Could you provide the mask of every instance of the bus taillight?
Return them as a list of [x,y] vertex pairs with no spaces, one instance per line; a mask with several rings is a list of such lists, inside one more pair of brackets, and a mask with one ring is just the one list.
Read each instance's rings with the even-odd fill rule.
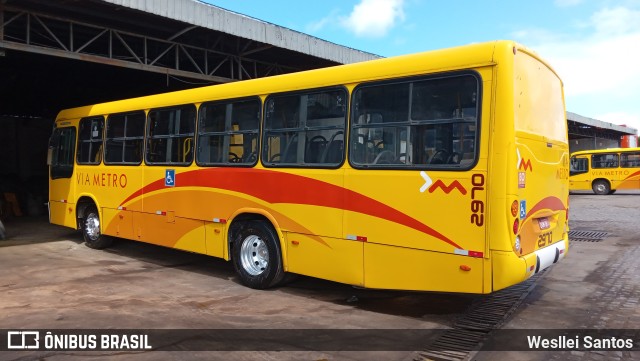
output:
[[518,212],[518,201],[516,200],[514,200],[511,206],[511,213],[513,217],[517,217],[516,216]]

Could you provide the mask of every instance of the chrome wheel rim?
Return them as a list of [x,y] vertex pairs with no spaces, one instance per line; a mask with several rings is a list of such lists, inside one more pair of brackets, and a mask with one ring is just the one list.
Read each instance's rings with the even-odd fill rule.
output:
[[596,190],[600,193],[604,193],[606,190],[606,186],[604,184],[600,183],[596,185]]
[[269,257],[267,245],[258,235],[252,235],[244,238],[240,251],[240,258],[243,269],[248,273],[253,276],[259,275],[265,271],[269,262]]
[[85,221],[85,232],[88,237],[92,240],[94,240],[94,241],[98,239],[100,235],[100,223],[99,219],[97,215],[93,213],[90,213],[87,217]]

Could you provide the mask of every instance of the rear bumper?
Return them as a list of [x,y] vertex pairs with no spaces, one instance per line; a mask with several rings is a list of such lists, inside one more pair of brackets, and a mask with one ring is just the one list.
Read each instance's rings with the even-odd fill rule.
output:
[[546,247],[538,250],[534,252],[536,257],[535,262],[535,266],[528,263],[529,269],[534,268],[534,274],[538,273],[558,262],[565,256],[568,250],[568,240],[562,240]]
[[493,291],[497,291],[524,281],[529,278],[556,263],[566,256],[569,248],[568,236],[566,234],[564,239],[527,255],[519,256],[513,252],[505,251],[491,251],[492,267],[492,287]]

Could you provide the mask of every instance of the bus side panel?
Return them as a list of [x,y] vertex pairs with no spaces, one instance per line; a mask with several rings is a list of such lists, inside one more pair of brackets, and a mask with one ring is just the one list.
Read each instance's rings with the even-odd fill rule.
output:
[[133,213],[129,211],[102,207],[102,219],[103,227],[103,234],[122,238],[133,239],[137,239],[134,237],[133,218]]
[[136,238],[144,242],[205,254],[207,253],[206,244],[206,233],[203,219],[185,217],[187,209],[201,209],[202,204],[198,205],[198,199],[189,196],[189,192],[178,188],[183,180],[181,173],[189,170],[189,168],[168,165],[164,166],[143,166],[142,212],[134,218],[134,229],[136,233]]
[[[135,239],[133,228],[133,217],[132,212],[140,209],[141,202],[135,202],[124,205],[122,203],[126,197],[140,189],[141,185],[141,173],[140,166],[108,166],[102,165],[77,165],[77,174],[75,179],[76,187],[76,200],[83,196],[87,196],[95,200],[100,212],[101,226],[103,234],[122,238]],[[124,209],[118,209],[121,205]]]
[[224,258],[224,254],[226,243],[224,237],[226,225],[219,223],[205,222],[205,228],[206,250],[208,255],[221,258]]
[[125,206],[128,211],[140,211],[141,203],[127,204],[122,204],[126,197],[136,192],[142,187],[141,166],[120,166],[101,165],[97,166],[77,166],[78,173],[76,178],[77,188],[76,194],[88,194],[94,196],[100,207],[116,210],[121,206]]
[[635,190],[640,189],[640,169],[636,167],[637,168],[620,168],[616,171],[619,173],[618,180],[618,182],[612,186],[612,190],[622,189],[631,190]]
[[626,179],[622,184],[626,187],[623,189],[640,189],[640,169],[636,168],[637,169],[634,169],[635,173],[635,176],[630,177]]
[[76,190],[77,168],[71,178],[65,178],[50,180],[49,193],[49,201],[50,223],[77,229],[78,225],[76,218],[76,210],[75,206],[76,200],[75,194]]
[[[366,237],[368,243],[381,244],[447,253],[453,253],[457,249],[479,252],[485,252],[486,196],[486,172],[478,170],[486,165],[482,159],[476,169],[466,172],[420,171],[401,170],[397,171],[379,170],[348,170],[345,182],[347,188],[355,191],[347,194],[346,205],[354,210],[345,212],[345,236]],[[431,182],[427,182],[421,173],[425,174]]]
[[484,259],[467,257],[457,255],[374,244],[364,243],[365,263],[365,287],[369,288],[451,292],[470,293],[483,293],[483,277]]
[[67,203],[59,201],[53,200],[49,200],[50,223],[64,226],[76,229],[78,225],[76,221],[75,204],[71,203]]
[[295,273],[358,286],[364,286],[363,273],[363,243],[358,241],[314,236],[285,232],[285,238],[287,243],[288,271]]
[[177,217],[171,212],[164,214],[152,214],[140,212],[134,212],[134,228],[136,239],[144,242],[151,243],[167,247],[179,249],[197,253],[206,254],[205,233],[205,226],[203,221],[188,219]]

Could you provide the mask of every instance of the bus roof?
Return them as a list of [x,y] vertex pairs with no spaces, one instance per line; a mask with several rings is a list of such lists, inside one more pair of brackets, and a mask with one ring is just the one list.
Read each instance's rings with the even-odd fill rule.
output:
[[319,69],[216,85],[109,102],[62,110],[58,115],[57,120],[65,120],[96,115],[101,115],[191,103],[220,99],[228,99],[290,91],[312,87],[316,88],[398,77],[409,76],[425,72],[443,72],[461,69],[495,65],[503,60],[506,49],[521,51],[535,58],[555,73],[552,68],[532,51],[517,43],[509,40],[499,40],[425,52]]
[[571,154],[571,156],[583,155],[596,154],[606,153],[619,152],[640,152],[640,147],[635,147],[637,148],[611,148],[592,150],[577,151]]

